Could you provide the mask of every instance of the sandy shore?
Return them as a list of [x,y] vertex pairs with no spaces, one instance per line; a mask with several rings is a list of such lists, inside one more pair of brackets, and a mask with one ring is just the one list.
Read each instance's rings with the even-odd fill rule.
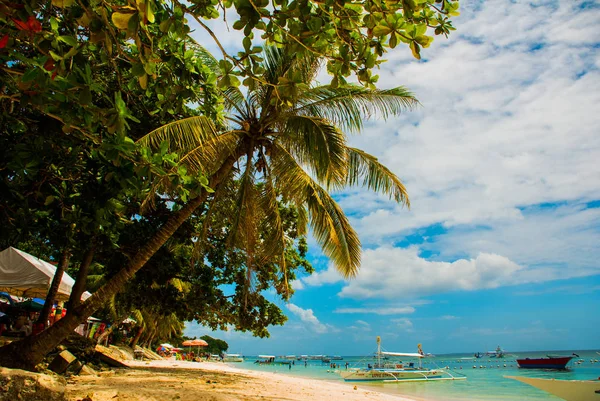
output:
[[101,373],[100,377],[84,376],[72,377],[67,387],[67,396],[70,401],[82,400],[105,401],[163,401],[167,400],[190,401],[276,400],[326,400],[333,401],[337,400],[352,401],[364,400],[383,401],[414,401],[408,398],[389,395],[362,388],[358,385],[356,391],[351,384],[330,382],[237,368],[222,363],[204,362],[199,363],[180,361],[165,361],[126,361],[134,369],[121,369]]

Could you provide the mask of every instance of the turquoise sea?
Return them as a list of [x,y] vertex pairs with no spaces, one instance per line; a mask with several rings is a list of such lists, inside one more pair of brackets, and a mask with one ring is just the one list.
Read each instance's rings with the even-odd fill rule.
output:
[[[405,395],[417,399],[421,398],[434,401],[453,401],[474,400],[481,401],[518,400],[522,401],[547,400],[559,401],[560,399],[535,388],[511,379],[504,378],[504,376],[527,376],[571,380],[575,379],[582,380],[596,379],[600,377],[600,362],[593,362],[600,359],[596,351],[567,350],[567,351],[520,352],[498,359],[485,356],[478,359],[461,359],[473,357],[473,354],[447,354],[425,359],[423,367],[448,367],[458,375],[462,374],[467,376],[467,380],[456,381],[385,383],[350,383],[363,388],[370,388],[376,391],[393,394]],[[323,380],[343,382],[339,375],[330,368],[329,364],[316,360],[308,360],[306,368],[303,361],[298,361],[289,369],[287,365],[259,365],[253,363],[259,358],[245,355],[245,362],[232,365],[244,368]],[[537,358],[549,355],[569,355],[573,353],[578,354],[580,358],[575,358],[567,365],[569,369],[565,371],[555,371],[518,369],[515,358]],[[351,367],[366,367],[367,363],[373,363],[373,357],[357,356],[343,356],[344,360],[331,361],[339,364],[342,371],[347,361]],[[403,358],[404,363],[411,361]],[[583,361],[579,364],[574,364],[579,360]]]

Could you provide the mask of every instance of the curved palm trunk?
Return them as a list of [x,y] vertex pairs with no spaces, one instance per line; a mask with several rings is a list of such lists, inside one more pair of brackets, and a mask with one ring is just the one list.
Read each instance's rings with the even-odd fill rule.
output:
[[[208,193],[205,189],[198,196],[190,201],[181,209],[174,213],[171,217],[136,255],[132,258],[127,266],[122,269],[111,279],[83,303],[69,311],[66,316],[49,328],[38,334],[30,336],[20,341],[11,343],[0,348],[0,366],[33,370],[49,352],[62,342],[83,321],[123,288],[126,283],[133,278],[134,274],[143,267],[146,263],[207,198]],[[234,165],[236,159],[233,155],[226,159],[218,171],[214,174],[209,183],[212,188],[216,188]]]
[[70,257],[70,253],[67,247],[63,251],[49,290],[45,300],[45,302],[37,322],[44,324],[44,327],[47,327],[49,314],[56,298],[63,275],[65,270],[68,265]]

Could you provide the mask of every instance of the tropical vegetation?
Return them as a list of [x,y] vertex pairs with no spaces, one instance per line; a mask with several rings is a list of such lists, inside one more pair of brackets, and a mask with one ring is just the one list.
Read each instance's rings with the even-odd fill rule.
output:
[[[347,133],[360,130],[364,119],[394,115],[416,105],[414,97],[404,88],[377,90],[372,72],[388,49],[406,42],[415,57],[432,42],[427,29],[440,36],[453,30],[449,17],[457,14],[458,1],[336,2],[180,2],[142,1],[131,2],[55,0],[43,3],[32,1],[0,4],[0,76],[3,84],[0,94],[0,142],[1,246],[18,246],[60,262],[56,277],[70,269],[77,277],[67,316],[40,334],[4,347],[0,356],[1,365],[32,368],[86,317],[123,295],[123,308],[144,313],[149,294],[133,297],[137,280],[152,280],[173,296],[173,305],[185,305],[181,298],[201,300],[206,308],[190,301],[188,309],[176,306],[178,319],[195,319],[212,327],[232,327],[267,336],[266,326],[286,320],[280,310],[260,293],[271,286],[286,300],[291,294],[290,282],[298,269],[312,270],[304,258],[307,226],[343,275],[352,278],[360,265],[360,243],[343,212],[328,192],[361,184],[403,203],[409,202],[401,181],[374,157],[347,145]],[[244,30],[243,50],[234,56],[227,53],[205,21],[218,16],[231,8],[240,16],[232,28]],[[190,37],[189,19],[193,19],[222,50],[218,61]],[[100,285],[89,300],[80,303],[79,296],[94,275],[100,275]],[[320,67],[333,76],[329,86],[312,83]],[[169,272],[164,274],[162,261],[169,258],[177,261]],[[362,86],[346,83],[352,74]]]

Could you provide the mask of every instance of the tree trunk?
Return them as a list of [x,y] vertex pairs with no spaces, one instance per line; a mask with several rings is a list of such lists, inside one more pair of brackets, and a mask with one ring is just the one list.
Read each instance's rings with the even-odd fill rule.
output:
[[[83,303],[69,311],[66,316],[49,328],[38,334],[27,337],[21,341],[13,342],[0,348],[0,366],[30,370],[35,370],[36,365],[40,363],[46,355],[62,342],[77,326],[105,303],[114,295],[119,292],[138,270],[142,268],[146,263],[207,198],[208,192],[203,189],[197,197],[191,200],[178,211],[173,214],[147,243],[130,261],[127,266],[122,269]],[[233,155],[226,159],[219,169],[212,177],[209,183],[211,188],[216,188],[227,175],[235,163],[236,159]]]
[[46,297],[44,306],[41,311],[37,322],[44,324],[44,328],[47,328],[49,314],[52,308],[53,304],[58,292],[60,284],[62,280],[64,271],[68,265],[70,257],[70,252],[67,246],[63,251],[58,265],[49,290]]
[[77,306],[81,303],[81,296],[83,293],[86,285],[89,268],[93,259],[94,254],[95,250],[95,245],[93,242],[87,250],[80,265],[77,275],[67,306],[67,311]]
[[140,326],[137,333],[136,334],[132,341],[130,347],[134,350],[140,338],[144,331],[144,327],[142,326]]

